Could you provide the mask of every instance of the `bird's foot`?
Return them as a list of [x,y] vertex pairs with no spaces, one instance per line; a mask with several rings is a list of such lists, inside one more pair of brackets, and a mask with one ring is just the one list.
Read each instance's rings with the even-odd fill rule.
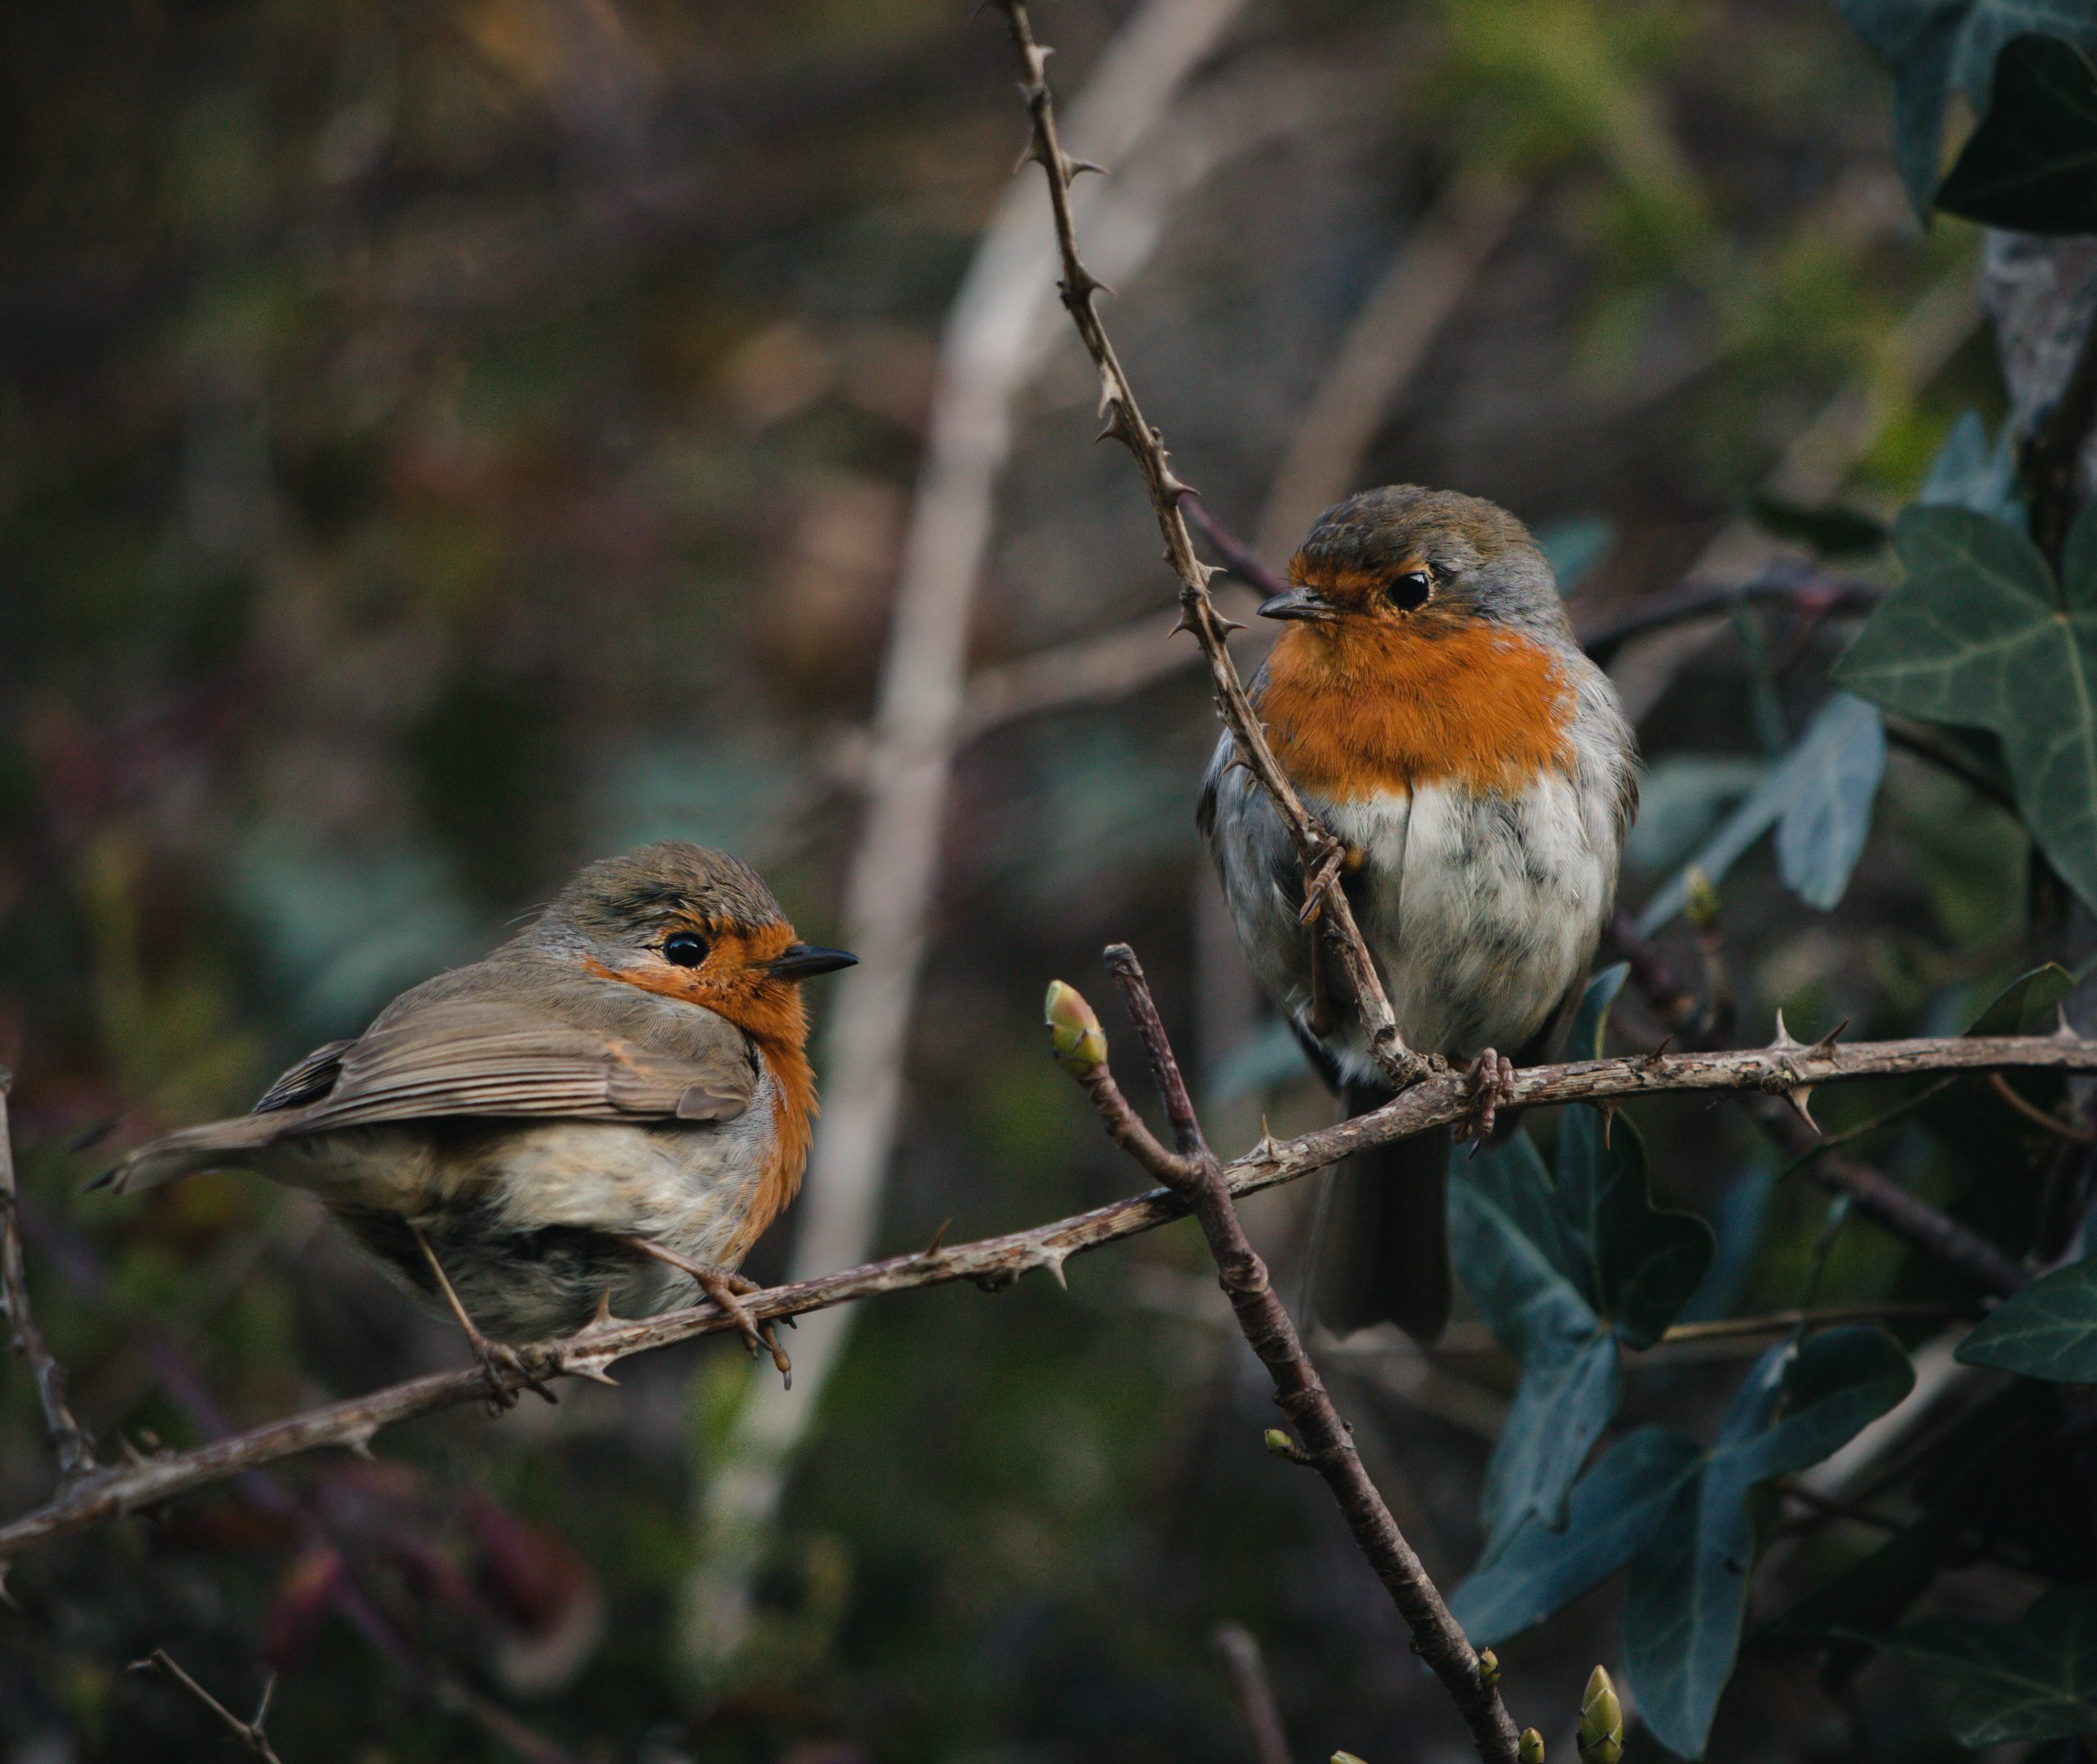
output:
[[500,1415],[517,1403],[521,1389],[531,1388],[551,1404],[558,1400],[553,1391],[528,1367],[514,1346],[486,1335],[474,1323],[448,1277],[433,1247],[420,1228],[411,1223],[409,1228],[428,1261],[437,1289],[467,1340],[482,1373],[486,1401],[491,1415]]
[[1511,1061],[1492,1049],[1486,1049],[1468,1066],[1466,1115],[1455,1124],[1452,1136],[1458,1142],[1471,1140],[1483,1141],[1491,1136],[1496,1124],[1498,1109],[1514,1101],[1515,1069]]
[[708,1296],[733,1320],[753,1359],[758,1357],[761,1349],[767,1352],[787,1390],[791,1388],[791,1362],[778,1340],[771,1322],[756,1320],[741,1302],[741,1296],[761,1290],[758,1283],[729,1270],[703,1264],[693,1264],[692,1272]]
[[501,1414],[517,1403],[523,1389],[532,1390],[551,1404],[558,1400],[555,1392],[531,1369],[517,1349],[507,1342],[490,1337],[468,1323],[467,1340],[482,1373],[485,1401],[491,1416]]
[[688,1257],[661,1244],[637,1237],[625,1238],[629,1246],[689,1275],[712,1301],[731,1319],[753,1359],[767,1352],[787,1389],[791,1387],[791,1361],[780,1344],[772,1322],[755,1319],[741,1301],[741,1296],[762,1290],[758,1283],[726,1268]]

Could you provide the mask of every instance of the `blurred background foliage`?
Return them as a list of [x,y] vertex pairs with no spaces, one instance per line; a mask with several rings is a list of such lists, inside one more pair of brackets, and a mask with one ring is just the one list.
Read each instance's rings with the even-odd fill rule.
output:
[[[288,1195],[228,1175],[120,1202],[78,1196],[107,1143],[247,1106],[274,1070],[437,966],[477,954],[587,857],[668,833],[728,845],[765,868],[804,934],[831,934],[856,812],[840,742],[870,707],[947,307],[1022,138],[999,33],[949,0],[478,0],[425,6],[218,2],[10,13],[0,129],[0,1061],[12,1068],[35,1299],[91,1426],[151,1447],[200,1437],[197,1389],[240,1423],[457,1360],[458,1349]],[[1463,1749],[1320,1490],[1257,1449],[1270,1405],[1181,1228],[995,1296],[943,1289],[868,1306],[795,1470],[744,1646],[700,1675],[673,1644],[709,1460],[750,1374],[718,1343],[661,1354],[493,1426],[460,1412],[387,1436],[378,1466],[314,1461],[25,1560],[0,1625],[0,1747],[23,1762],[193,1757],[215,1743],[196,1710],[124,1663],[164,1645],[237,1707],[280,1666],[273,1736],[286,1758],[791,1761],[1240,1758],[1248,1753],[1211,1632],[1237,1619],[1261,1637],[1302,1755],[1455,1758]],[[1961,410],[2002,416],[1964,222],[1917,227],[1895,169],[1883,75],[1819,0],[1262,0],[1157,129],[1258,119],[1261,145],[1180,195],[1109,316],[1138,387],[1213,511],[1247,531],[1334,351],[1384,267],[1467,175],[1509,179],[1520,208],[1339,486],[1412,479],[1489,495],[1591,558],[1574,599],[1583,622],[1670,590],[1700,559],[1766,554],[1752,496],[1882,513],[1914,492]],[[1190,818],[1213,716],[1188,670],[1139,694],[994,727],[962,756],[881,1250],[1017,1228],[1112,1197],[1133,1182],[1041,1048],[1040,989],[1122,936],[1143,951],[1230,1150],[1330,1108],[1273,1036],[1219,918]],[[1961,1027],[2029,954],[2022,829],[1899,750],[1855,880],[1835,911],[1803,911],[1763,842],[1723,879],[1723,924],[1744,1024],[1877,1034]],[[1064,335],[1025,391],[970,654],[981,668],[1168,612],[1134,475],[1091,436],[1091,374]],[[1633,667],[1653,780],[1626,890],[1639,907],[1808,724],[1846,630],[1748,610],[1696,645]],[[1856,1226],[1823,1243],[1825,1208],[1734,1115],[1686,1101],[1642,1110],[1658,1195],[1717,1225],[1716,1311],[1832,1299],[1919,1291],[1899,1244]],[[1334,1377],[1393,1508],[1447,1582],[1475,1555],[1480,1470],[1517,1368],[1471,1352],[1334,1356]],[[1830,1685],[1800,1655],[1751,1647],[1714,1756],[1927,1757],[1946,1748],[1896,1667]],[[1507,1650],[1510,1695],[1571,1712],[1608,1591]],[[1718,1412],[1732,1377],[1657,1361],[1628,1380],[1626,1420]],[[7,1376],[0,1490],[11,1512],[48,1486],[26,1382]],[[1044,20],[1067,92],[1134,8],[1058,0]],[[1873,1150],[1929,1195],[1955,1197],[1963,1166],[1911,1122]],[[1248,1208],[1264,1249],[1292,1267],[1309,1196],[1288,1190]],[[473,1685],[542,1736],[521,1738],[436,1680]],[[1824,1569],[1857,1540],[1814,1533],[1786,1558]],[[1837,1126],[1877,1106],[1847,1095],[1819,1105]]]

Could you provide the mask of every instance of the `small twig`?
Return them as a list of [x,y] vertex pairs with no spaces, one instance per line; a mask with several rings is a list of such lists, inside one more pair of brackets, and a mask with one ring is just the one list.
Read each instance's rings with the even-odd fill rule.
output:
[[2020,812],[2014,794],[2001,780],[1991,776],[1945,743],[1898,718],[1887,718],[1884,726],[1888,743],[1928,762],[1961,782],[1977,794],[2015,816]]
[[1885,584],[1780,566],[1743,581],[1713,586],[1692,586],[1649,598],[1610,617],[1579,623],[1575,632],[1583,649],[1597,661],[1605,661],[1626,641],[1664,628],[1704,619],[1721,620],[1743,604],[1773,603],[1816,619],[1873,610],[1891,590]]
[[2030,1274],[2016,1260],[1958,1220],[1923,1201],[1886,1174],[1838,1150],[1822,1151],[1823,1136],[1801,1119],[1788,1104],[1772,1100],[1754,1110],[1765,1131],[1796,1160],[1809,1178],[1828,1192],[1847,1196],[1856,1211],[1931,1254],[1985,1290],[1999,1296],[2011,1296],[2028,1283]]
[[1266,563],[1250,545],[1224,526],[1212,513],[1198,492],[1190,492],[1180,504],[1189,526],[1202,536],[1222,560],[1222,568],[1265,597],[1286,593],[1291,586],[1286,577]]
[[1276,1402],[1302,1442],[1302,1453],[1329,1487],[1358,1545],[1412,1633],[1413,1647],[1441,1680],[1487,1764],[1515,1764],[1520,1736],[1496,1687],[1481,1671],[1479,1659],[1367,1474],[1350,1435],[1272,1286],[1266,1266],[1251,1245],[1233,1203],[1230,1183],[1204,1139],[1137,958],[1126,945],[1113,945],[1105,953],[1143,1045],[1181,1159],[1194,1166],[1180,1184],[1196,1214],[1243,1335],[1275,1382]]
[[1992,1072],[1988,1078],[1989,1086],[2006,1105],[2045,1131],[2072,1144],[2082,1147],[2097,1146],[2097,1130],[2064,1120],[2038,1107],[2017,1091],[2003,1074]]
[[[1104,437],[1112,436],[1128,447],[1144,479],[1166,548],[1166,558],[1179,583],[1182,625],[1193,635],[1208,663],[1220,712],[1242,762],[1275,805],[1308,878],[1334,844],[1333,836],[1306,808],[1271,750],[1227,649],[1228,623],[1217,612],[1207,585],[1216,571],[1198,560],[1180,502],[1192,489],[1173,473],[1160,436],[1144,416],[1098,315],[1095,301],[1103,286],[1079,259],[1069,189],[1077,169],[1062,149],[1052,96],[1045,79],[1046,51],[1033,37],[1026,0],[999,0],[1021,66],[1024,95],[1031,122],[1030,156],[1043,166],[1062,266],[1061,297],[1098,373]],[[1323,914],[1327,934],[1346,970],[1370,1055],[1397,1089],[1416,1083],[1431,1069],[1429,1062],[1405,1047],[1385,990],[1343,890],[1334,892]]]
[[1748,1316],[1678,1323],[1668,1328],[1655,1346],[1664,1347],[1769,1334],[1785,1333],[1803,1328],[1818,1328],[1850,1323],[1969,1317],[1976,1314],[1974,1306],[1934,1301],[1892,1301],[1834,1306],[1786,1309]]
[[154,1671],[199,1704],[225,1729],[229,1736],[251,1756],[270,1764],[283,1764],[270,1743],[264,1729],[276,1680],[274,1673],[265,1682],[252,1721],[242,1721],[180,1666],[165,1649],[156,1649],[148,1658],[132,1662],[131,1671]]
[[[2017,1262],[1979,1234],[1916,1196],[1891,1178],[1837,1148],[1855,1133],[1828,1137],[1810,1124],[1787,1098],[1810,1095],[1811,1085],[1794,1086],[1785,1101],[1772,1099],[1752,1112],[1763,1129],[1817,1184],[1829,1192],[1847,1195],[1857,1210],[1882,1227],[1942,1260],[1989,1291],[2004,1297],[2019,1291],[2030,1278]],[[1657,1011],[1684,992],[1663,955],[1631,925],[1612,923],[1612,937],[1632,962],[1633,977]],[[1819,1054],[1823,1043],[1801,1052]]]
[[1683,982],[1655,943],[1638,930],[1630,914],[1619,905],[1614,911],[1608,930],[1608,940],[1629,965],[1633,983],[1663,1028],[1674,1036],[1687,1036],[1698,1019],[1700,1006],[1693,991]]
[[1284,1729],[1257,1640],[1244,1625],[1230,1621],[1217,1626],[1214,1640],[1230,1671],[1248,1731],[1256,1764],[1292,1764]]
[[96,1464],[92,1438],[76,1420],[67,1404],[66,1374],[46,1343],[31,1310],[21,1242],[19,1196],[7,1104],[12,1074],[0,1067],[0,1314],[6,1317],[13,1346],[27,1364],[41,1408],[47,1439],[56,1459],[61,1494],[93,1472]]

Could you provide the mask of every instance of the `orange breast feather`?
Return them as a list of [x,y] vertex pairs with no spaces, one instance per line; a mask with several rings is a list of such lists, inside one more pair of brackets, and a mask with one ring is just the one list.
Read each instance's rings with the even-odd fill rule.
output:
[[1349,619],[1329,624],[1291,624],[1275,644],[1258,708],[1277,757],[1298,786],[1340,803],[1444,781],[1484,794],[1516,794],[1546,770],[1570,770],[1572,755],[1567,730],[1574,709],[1572,690],[1551,650],[1522,634],[1473,620],[1456,622],[1418,617],[1402,628]]

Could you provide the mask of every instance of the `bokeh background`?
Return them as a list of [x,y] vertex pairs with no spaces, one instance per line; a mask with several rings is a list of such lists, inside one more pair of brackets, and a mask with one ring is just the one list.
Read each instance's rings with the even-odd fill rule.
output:
[[[1142,952],[1225,1149],[1331,1115],[1257,999],[1220,916],[1191,816],[1214,721],[1131,466],[1093,437],[1094,381],[1053,300],[1013,302],[998,389],[1010,458],[967,445],[990,499],[982,564],[936,621],[972,678],[922,887],[854,907],[868,812],[932,694],[904,694],[869,740],[935,415],[973,385],[955,300],[1000,203],[1044,227],[1002,30],[958,0],[468,0],[15,8],[0,31],[0,1062],[10,1066],[35,1297],[90,1426],[148,1450],[460,1360],[457,1341],[396,1293],[299,1199],[231,1174],[120,1202],[78,1192],[110,1147],[247,1106],[278,1069],[438,966],[478,955],[586,859],[663,834],[724,844],[762,866],[808,937],[922,909],[927,948],[906,1028],[861,1057],[904,1074],[894,1137],[861,1138],[877,1252],[1039,1223],[1138,1186],[1044,1052],[1039,995],[1058,975],[1093,989],[1107,939]],[[991,1296],[943,1288],[866,1306],[827,1378],[767,1398],[732,1344],[673,1349],[498,1423],[460,1410],[384,1436],[377,1465],[322,1459],[29,1558],[0,1617],[0,1753],[22,1763],[198,1757],[217,1744],[197,1710],[125,1663],[163,1645],[238,1708],[281,1667],[273,1736],[287,1760],[1099,1761],[1249,1756],[1213,1631],[1234,1620],[1259,1637],[1301,1756],[1454,1759],[1465,1748],[1318,1485],[1259,1450],[1271,1407],[1182,1226]],[[1796,504],[1882,509],[1912,491],[1961,409],[2001,409],[1966,225],[1918,226],[1891,167],[1885,80],[1824,0],[1053,0],[1038,20],[1060,88],[1131,138],[1089,198],[1116,294],[1103,310],[1139,390],[1212,514],[1279,561],[1309,513],[1361,484],[1416,480],[1493,496],[1537,527],[1593,625],[1696,575],[1737,581],[1782,554]],[[1952,1020],[2020,955],[2022,833],[1896,753],[1872,848],[1841,910],[1807,913],[1751,854],[1725,884],[1726,931],[1745,1023],[1886,1030]],[[1655,774],[1626,894],[1640,901],[1818,702],[1839,625],[1743,616],[1618,654]],[[1480,1470],[1514,1368],[1458,1326],[1458,1351],[1327,1356],[1372,1468],[1438,1576],[1469,1564]],[[1663,1192],[1721,1221],[1728,1306],[1794,1303],[1822,1217],[1732,1116],[1693,1103],[1643,1117]],[[1908,1684],[1872,1673],[1835,1698],[1796,1657],[1751,1652],[1718,1739],[1726,1757],[1932,1755]],[[1506,1651],[1514,1694],[1570,1711],[1606,1623],[1606,1592]],[[0,1386],[0,1496],[16,1511],[49,1486],[20,1370]],[[739,1532],[721,1516],[761,1400],[797,1437]],[[1891,1291],[1897,1257],[1854,1230],[1837,1243],[1825,1291]],[[1710,1368],[1669,1364],[1633,1382],[1629,1417],[1695,1410]],[[1284,1274],[1297,1264],[1308,1189],[1247,1209]],[[753,1260],[777,1274],[807,1198]]]

